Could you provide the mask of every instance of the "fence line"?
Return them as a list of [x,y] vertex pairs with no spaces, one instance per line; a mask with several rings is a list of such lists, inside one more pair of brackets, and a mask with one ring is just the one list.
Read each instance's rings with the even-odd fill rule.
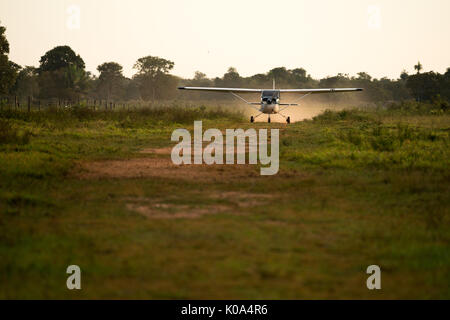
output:
[[106,111],[123,110],[131,110],[139,108],[143,106],[151,105],[155,102],[133,101],[118,101],[102,99],[96,99],[90,98],[73,100],[69,99],[54,98],[48,99],[41,99],[30,96],[23,97],[17,96],[0,96],[0,111],[8,110],[23,111],[29,112],[34,111],[39,111],[51,109],[57,110],[75,107],[83,107],[91,109],[94,111],[98,111],[102,110]]

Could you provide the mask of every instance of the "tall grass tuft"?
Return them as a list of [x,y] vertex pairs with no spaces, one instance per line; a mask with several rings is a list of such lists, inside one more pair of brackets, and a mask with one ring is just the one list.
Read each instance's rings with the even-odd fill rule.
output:
[[0,144],[11,144],[24,145],[29,143],[31,135],[31,132],[27,130],[22,130],[15,127],[7,120],[0,119]]
[[196,120],[204,120],[208,119],[213,120],[220,119],[234,121],[242,121],[243,117],[243,113],[229,108],[205,106],[206,105],[194,106],[174,103],[170,104],[160,104],[157,103],[138,108],[118,108],[115,110],[93,110],[93,108],[80,106],[63,108],[61,109],[50,108],[40,111],[27,112],[12,110],[8,110],[0,111],[0,118],[30,122],[46,126],[59,127],[77,126],[77,124],[89,121],[101,121],[116,122],[120,127],[129,128],[177,123],[180,124],[191,124]]

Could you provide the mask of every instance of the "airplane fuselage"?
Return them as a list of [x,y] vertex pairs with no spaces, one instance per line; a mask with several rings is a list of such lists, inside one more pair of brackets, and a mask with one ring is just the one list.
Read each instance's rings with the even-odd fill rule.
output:
[[276,90],[263,90],[261,96],[261,103],[260,112],[267,114],[275,114],[279,112],[280,95],[280,91]]
[[265,114],[275,114],[279,112],[279,104],[268,104],[262,103],[261,106],[260,111]]

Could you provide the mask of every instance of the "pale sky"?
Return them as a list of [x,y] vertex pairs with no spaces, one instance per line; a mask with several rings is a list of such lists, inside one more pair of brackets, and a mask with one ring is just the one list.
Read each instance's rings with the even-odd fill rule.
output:
[[38,66],[40,57],[56,45],[68,45],[85,60],[87,69],[97,74],[96,67],[103,62],[115,61],[123,65],[126,77],[134,73],[132,66],[139,57],[154,55],[175,61],[175,67],[172,73],[187,78],[192,78],[196,69],[206,73],[208,77],[222,76],[230,66],[234,66],[242,76],[248,76],[282,66],[289,68],[304,67],[315,79],[344,72],[353,75],[362,70],[378,78],[382,77],[397,78],[404,68],[411,73],[415,64],[420,60],[426,71],[433,70],[442,73],[450,66],[450,0],[440,0],[263,0],[253,1],[247,0],[67,0],[0,0],[0,24],[7,27],[6,36],[10,43],[10,59],[19,64]]

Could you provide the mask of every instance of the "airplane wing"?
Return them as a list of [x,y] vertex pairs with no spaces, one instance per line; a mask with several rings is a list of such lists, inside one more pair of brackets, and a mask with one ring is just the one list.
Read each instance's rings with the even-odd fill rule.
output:
[[279,89],[280,93],[293,93],[310,94],[331,93],[346,92],[363,91],[363,89],[361,88],[323,88],[319,89]]
[[260,93],[264,90],[260,89],[256,89],[240,88],[227,88],[207,87],[178,87],[178,89],[183,90],[194,90],[199,91],[220,92],[224,92],[231,93],[229,92],[238,93]]
[[[345,92],[364,91],[360,88],[321,88],[319,89],[275,89],[281,93],[292,93],[309,94],[332,93]],[[228,88],[206,87],[178,87],[178,89],[183,90],[207,91],[211,92],[246,93],[260,93],[263,91],[268,90],[270,91],[274,89],[258,89],[240,88]]]

